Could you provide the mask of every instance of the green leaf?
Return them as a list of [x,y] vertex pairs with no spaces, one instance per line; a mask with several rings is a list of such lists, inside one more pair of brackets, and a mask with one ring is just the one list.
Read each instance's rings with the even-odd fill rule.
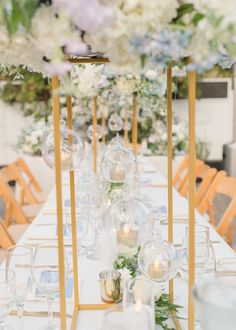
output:
[[198,23],[198,22],[204,18],[204,15],[201,13],[196,13],[193,18],[192,21],[192,22],[196,27]]

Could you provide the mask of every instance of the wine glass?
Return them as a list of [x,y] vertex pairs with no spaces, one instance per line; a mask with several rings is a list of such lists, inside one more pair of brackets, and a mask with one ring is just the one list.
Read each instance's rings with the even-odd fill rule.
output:
[[[80,210],[80,212],[77,208],[76,213],[76,224],[77,244],[77,254],[80,256],[87,254],[85,253],[87,252],[85,247],[81,244],[82,239],[86,236],[88,229],[88,215],[87,211],[83,210]],[[66,226],[67,232],[70,236],[71,238],[72,234],[71,214],[71,212],[66,212],[65,214],[66,222]]]
[[[45,297],[46,296],[48,304],[48,322],[45,326],[38,328],[41,330],[59,330],[59,326],[53,322],[53,310],[52,306],[54,299],[59,293],[59,273],[58,250],[58,246],[56,245],[41,244],[36,247],[33,257],[33,263],[32,267],[33,279],[36,285],[36,289],[35,296]],[[69,273],[69,267],[66,252],[64,255],[65,283]]]
[[9,313],[12,303],[12,299],[10,291],[10,287],[14,287],[15,285],[15,275],[13,271],[8,271],[7,279],[6,276],[6,271],[4,270],[0,270],[0,330],[13,330],[10,326],[5,324],[5,319]]
[[32,289],[32,274],[31,269],[33,253],[32,249],[28,247],[22,246],[14,246],[7,249],[6,254],[6,272],[7,280],[10,275],[14,270],[15,278],[15,285],[10,287],[10,291],[17,309],[17,314],[18,318],[17,327],[20,330],[24,328],[23,323],[23,318],[24,304],[26,299],[28,295]]
[[103,202],[103,198],[102,194],[100,190],[96,188],[94,191],[89,194],[88,208],[89,210],[89,216],[92,228],[94,231],[94,241],[93,245],[88,248],[89,252],[87,256],[87,258],[94,260],[99,260],[100,258],[100,253],[99,234],[102,228],[102,222]]

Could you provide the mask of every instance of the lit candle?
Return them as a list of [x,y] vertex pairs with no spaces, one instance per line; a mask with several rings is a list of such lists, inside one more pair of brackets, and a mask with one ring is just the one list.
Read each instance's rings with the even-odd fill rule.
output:
[[125,308],[124,315],[124,329],[127,330],[133,329],[138,330],[154,330],[155,328],[154,313],[154,309],[150,306],[142,303],[141,299],[138,299],[134,305],[132,305],[126,309]]
[[129,247],[133,247],[137,246],[138,240],[138,232],[135,230],[131,229],[129,225],[127,224],[125,224],[122,229],[117,232],[117,243],[120,245],[125,245]]
[[158,280],[159,279],[161,280],[162,279],[164,275],[164,271],[163,267],[159,262],[158,260],[155,260],[154,263],[150,264],[148,268],[148,271],[147,272],[150,277],[150,278]]
[[117,165],[111,169],[110,172],[110,180],[116,182],[124,182],[125,180],[125,170],[118,165]]

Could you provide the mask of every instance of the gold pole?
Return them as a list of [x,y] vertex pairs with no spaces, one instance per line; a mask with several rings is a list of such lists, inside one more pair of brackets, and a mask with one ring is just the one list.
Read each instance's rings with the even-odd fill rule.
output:
[[128,128],[128,111],[126,108],[125,112],[125,116],[124,131],[124,137],[126,145],[128,146],[129,144]]
[[[167,140],[168,158],[168,238],[169,242],[173,242],[173,205],[172,184],[173,180],[172,165],[172,67],[171,64],[168,68],[167,73],[167,114],[168,136]],[[171,301],[173,302],[173,280],[169,281],[169,293]]]
[[97,172],[97,98],[95,95],[93,98],[93,146],[94,160],[93,158],[94,166],[94,174],[98,173]]
[[138,110],[137,93],[135,93],[137,92],[133,93],[133,120],[132,137],[133,151],[136,156],[137,154],[137,149],[138,131],[138,122],[137,120]]
[[105,115],[103,109],[102,112],[101,116],[102,131],[102,142],[105,146],[106,141],[105,130]]
[[[78,274],[78,270],[77,249],[77,240],[76,219],[76,211],[75,190],[74,170],[70,170],[70,193],[71,215],[72,237],[72,247],[73,263],[73,267],[74,295],[74,304],[78,309],[79,301],[79,289]],[[67,97],[67,115],[68,129],[72,129],[73,125],[72,112],[72,99],[71,95]]]
[[56,189],[57,211],[58,240],[58,248],[59,270],[60,268],[59,277],[60,299],[60,319],[61,329],[66,330],[66,307],[65,284],[65,280],[64,257],[64,239],[63,234],[64,230],[63,225],[63,214],[62,203],[61,168],[60,141],[60,108],[58,91],[59,89],[59,81],[58,76],[53,76],[52,79],[53,105],[54,136],[55,158],[55,169]]
[[192,290],[194,285],[195,279],[195,213],[194,215],[195,207],[195,157],[196,159],[195,150],[195,109],[196,87],[196,74],[193,70],[188,73],[188,96],[189,118],[189,235],[188,233],[189,239],[188,244],[189,252],[188,250],[189,258],[189,275],[188,286],[189,290],[188,313],[188,330],[194,330],[194,305],[192,295]]

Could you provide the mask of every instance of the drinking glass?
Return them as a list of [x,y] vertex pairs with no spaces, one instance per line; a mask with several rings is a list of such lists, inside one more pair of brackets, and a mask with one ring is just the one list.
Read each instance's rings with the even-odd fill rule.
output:
[[[47,298],[48,306],[48,323],[44,326],[39,328],[41,330],[59,330],[59,326],[53,322],[53,310],[52,306],[54,299],[59,293],[59,274],[58,251],[58,245],[39,244],[36,249],[33,258],[33,265],[32,267],[33,279],[36,285],[36,289],[35,296],[42,296]],[[65,274],[65,280],[66,282],[69,272],[68,263],[66,253],[64,256],[65,266],[64,264]]]
[[[208,257],[205,268],[205,274],[208,273],[213,273],[214,275],[216,268],[216,260],[214,250],[212,243],[210,239],[210,234],[209,227],[205,225],[197,224],[195,226],[195,241],[205,241],[208,247]],[[181,251],[181,255],[183,252],[183,256],[186,252],[188,244],[188,227],[187,228],[186,226],[185,237],[182,244],[183,250]]]
[[236,318],[235,308],[236,304],[236,284],[235,277],[220,277],[202,282],[196,285],[193,291],[193,296],[194,296],[199,313],[199,317],[202,329],[207,330],[221,330],[225,329],[230,330],[235,330]]
[[216,277],[231,276],[236,276],[236,258],[223,258],[218,261],[216,269]]
[[15,285],[15,277],[14,272],[10,271],[8,271],[8,275],[6,279],[6,271],[4,270],[0,270],[0,330],[11,330],[13,329],[9,326],[5,324],[5,319],[9,313],[12,303],[12,297],[10,291],[10,286],[14,287]]
[[23,318],[24,304],[26,299],[28,295],[32,289],[32,274],[31,269],[33,253],[32,249],[27,247],[21,246],[14,246],[7,249],[6,254],[6,272],[7,280],[13,270],[15,274],[15,286],[10,286],[10,290],[15,304],[17,309],[17,317],[18,315],[17,328],[20,330],[24,328],[23,323]]
[[[85,236],[86,236],[88,229],[88,213],[84,210],[80,210],[82,211],[77,210],[76,213],[76,224],[77,244],[77,254],[80,256],[85,255],[87,251],[85,247],[85,246],[82,245],[82,241]],[[71,216],[71,212],[66,212],[65,214],[66,222],[66,226],[67,232],[72,238],[72,233]]]
[[[195,252],[195,275],[196,281],[200,281],[199,280],[205,272],[206,270],[207,263],[209,256],[209,247],[208,242],[205,237],[197,236],[195,236],[195,242],[194,246]],[[187,280],[188,278],[188,264],[189,258],[188,243],[187,246],[184,242],[183,245],[185,244],[185,248],[181,252],[182,258],[180,262],[180,270],[182,274],[183,279]]]

